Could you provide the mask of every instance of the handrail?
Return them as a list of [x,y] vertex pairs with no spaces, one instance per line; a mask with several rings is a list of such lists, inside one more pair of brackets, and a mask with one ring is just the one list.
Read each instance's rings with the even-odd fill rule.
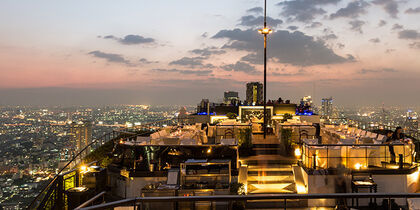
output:
[[102,191],[102,192],[96,195],[82,204],[75,208],[77,210],[81,208],[83,208],[94,202],[95,200],[106,194],[106,191]]
[[124,131],[116,130],[118,131],[113,131],[106,134],[97,139],[95,139],[90,143],[86,146],[73,157],[64,167],[59,170],[59,171],[54,177],[41,191],[34,199],[28,207],[27,209],[31,209],[35,207],[34,206],[35,203],[44,192],[55,182],[60,174],[74,161],[82,154],[83,154],[86,149],[87,149],[92,145],[97,142],[104,137],[114,132],[126,132]]
[[121,200],[93,206],[82,208],[79,210],[91,210],[112,208],[114,207],[130,205],[139,205],[146,202],[176,202],[189,201],[187,202],[196,201],[236,201],[259,200],[277,200],[284,199],[282,200],[293,199],[338,199],[343,198],[347,199],[352,198],[384,198],[388,199],[393,198],[420,198],[420,193],[333,193],[329,194],[276,194],[254,195],[227,195],[205,196],[191,196],[183,197],[185,196],[162,197],[140,197],[125,199]]
[[[87,145],[72,158],[64,167],[59,170],[59,171],[49,183],[42,189],[40,193],[35,197],[27,208],[28,209],[33,209],[36,202],[39,199],[42,194],[46,192],[49,187],[55,182],[60,174],[74,161],[80,156],[91,146],[96,143],[100,143],[100,141],[108,135],[115,133],[113,132],[127,133],[135,135],[138,135],[130,132],[125,128],[120,129],[114,130],[110,132],[105,134],[98,138],[93,140],[92,142]],[[174,119],[172,118],[168,119],[147,123],[143,125],[137,126],[135,127],[144,127],[148,125],[150,125],[154,123],[172,120]]]

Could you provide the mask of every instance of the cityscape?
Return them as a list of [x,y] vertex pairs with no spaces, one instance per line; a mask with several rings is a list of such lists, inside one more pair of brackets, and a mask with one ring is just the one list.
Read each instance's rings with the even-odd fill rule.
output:
[[417,20],[420,13],[420,3],[415,0],[289,0],[178,1],[174,2],[133,0],[118,2],[100,0],[63,2],[44,0],[37,2],[4,0],[0,4],[0,18],[7,21],[0,22],[0,121],[0,210],[35,209],[117,209],[237,210],[272,209],[361,209],[402,209],[407,210],[420,209],[420,99],[418,94],[420,77],[420,30]]

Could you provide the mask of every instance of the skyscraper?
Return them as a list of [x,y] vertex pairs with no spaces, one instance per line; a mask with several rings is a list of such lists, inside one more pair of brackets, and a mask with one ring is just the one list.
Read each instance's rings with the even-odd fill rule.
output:
[[332,114],[332,97],[328,97],[330,98],[324,98],[322,99],[321,116],[322,119],[327,119],[331,118]]
[[416,113],[411,110],[408,110],[406,117],[405,125],[406,133],[410,136],[416,138],[417,140],[419,136],[418,127],[418,117]]
[[239,96],[238,92],[232,91],[228,91],[224,92],[224,103],[229,105],[232,104],[237,104],[239,101]]
[[311,107],[313,102],[312,99],[312,97],[310,96],[304,96],[301,100],[301,105],[303,106],[307,106]]
[[246,84],[246,102],[249,104],[253,104],[253,105],[257,104],[261,104],[263,101],[263,84],[262,84],[259,82],[251,82]]
[[71,139],[72,143],[76,145],[77,150],[80,150],[92,142],[92,122],[90,121],[82,121],[84,122],[80,122],[76,123],[76,122],[71,123],[70,127]]

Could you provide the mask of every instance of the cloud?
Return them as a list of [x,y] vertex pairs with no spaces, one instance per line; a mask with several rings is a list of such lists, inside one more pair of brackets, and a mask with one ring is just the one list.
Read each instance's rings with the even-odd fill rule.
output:
[[[287,63],[299,66],[304,66],[328,64],[340,63],[347,62],[347,59],[336,54],[329,48],[328,48],[323,40],[316,40],[314,37],[306,35],[299,31],[291,32],[284,30],[276,30],[269,36],[269,52],[268,54],[269,58],[282,63]],[[261,45],[262,37],[253,30],[249,29],[247,30],[235,29],[233,30],[222,30],[212,37],[214,39],[219,39],[224,38],[230,41],[221,48],[228,49],[232,49],[240,51],[246,51],[250,53],[241,59],[250,61],[257,58],[262,58],[263,51]]]
[[381,27],[386,25],[388,23],[384,20],[380,20],[379,24],[378,22],[378,27]]
[[169,65],[174,65],[185,66],[194,68],[195,67],[199,67],[211,68],[215,67],[211,64],[203,64],[203,61],[207,58],[205,57],[184,57],[180,59],[170,62]]
[[255,8],[251,8],[246,11],[248,13],[262,14],[264,10],[262,7],[253,7]]
[[362,28],[362,27],[365,23],[364,21],[358,20],[353,20],[348,23],[352,26],[351,27],[350,29],[356,31],[360,33],[363,33]]
[[371,3],[382,6],[385,11],[393,18],[397,18],[397,16],[399,12],[398,6],[398,2],[395,0],[375,0]]
[[207,38],[208,36],[208,32],[204,32],[201,36],[203,38]]
[[415,49],[420,49],[420,42],[412,42],[414,43],[410,43],[409,46],[410,48]]
[[415,30],[404,30],[400,31],[398,35],[400,39],[419,39],[420,37],[420,33]]
[[[262,27],[264,22],[264,18],[265,17],[261,16],[256,17],[252,15],[247,15],[242,17],[241,17],[239,25],[252,27],[257,26],[258,26]],[[281,24],[283,23],[283,21],[279,19],[274,19],[270,17],[267,17],[267,25],[271,26],[272,27],[276,27]]]
[[109,35],[102,38],[106,39],[110,39],[117,40],[119,43],[127,45],[147,44],[155,43],[155,40],[152,38],[146,38],[142,36],[138,35],[126,35],[126,36],[122,38],[116,37],[112,35]]
[[299,27],[295,26],[291,25],[293,26],[288,26],[287,29],[294,31],[298,29],[298,28]]
[[218,55],[226,53],[226,51],[215,47],[206,47],[208,48],[199,49],[195,49],[190,51],[191,53],[199,55],[204,57],[208,57],[212,55]]
[[418,8],[410,8],[405,11],[406,14],[419,14],[420,12],[420,7],[416,7]]
[[283,76],[287,77],[292,76],[299,76],[303,75],[307,73],[307,71],[303,69],[300,69],[296,72],[292,73],[288,72],[286,73],[282,71],[283,72],[272,72],[271,75],[276,76]]
[[392,28],[392,30],[398,30],[403,29],[403,25],[398,24],[394,24]]
[[339,9],[337,12],[330,15],[330,18],[333,19],[341,17],[350,18],[357,18],[361,15],[366,13],[366,8],[369,4],[366,2],[362,0],[357,1],[351,2],[347,5],[347,7]]
[[230,64],[221,66],[222,69],[226,71],[244,72],[245,73],[253,74],[257,73],[255,67],[249,64],[244,62],[239,61],[234,64]]
[[323,24],[320,22],[313,22],[308,26],[305,27],[308,28],[317,28],[322,26]]
[[378,73],[394,73],[399,71],[391,68],[383,68],[381,69],[363,69],[358,72],[359,74],[363,74]]
[[129,64],[131,63],[127,60],[121,55],[120,54],[106,53],[96,50],[97,51],[92,51],[87,54],[92,55],[98,58],[102,58],[108,61],[109,62],[118,63]]
[[241,58],[241,61],[244,61],[255,64],[263,64],[263,57],[260,56],[262,55],[255,53],[250,53],[246,55]]
[[167,73],[174,73],[186,75],[206,76],[210,75],[213,71],[211,70],[188,70],[170,69],[154,69],[152,70],[156,72]]
[[373,38],[369,40],[370,42],[375,43],[380,43],[380,39],[378,38]]
[[337,39],[338,38],[334,33],[331,33],[327,34],[321,37],[323,40],[328,40]]
[[158,61],[150,61],[144,58],[140,58],[142,59],[139,59],[139,62],[143,64],[146,64],[159,63]]
[[341,1],[342,0],[288,0],[290,1],[286,1],[278,3],[277,6],[283,7],[282,8],[282,12],[279,14],[282,16],[287,17],[289,21],[310,22],[315,19],[316,16],[321,15],[326,13],[327,12],[318,6],[322,6],[330,4],[335,4]]
[[397,51],[394,49],[388,49],[384,52],[389,53],[391,53]]
[[356,62],[356,58],[352,55],[351,54],[347,54],[347,60],[350,62]]

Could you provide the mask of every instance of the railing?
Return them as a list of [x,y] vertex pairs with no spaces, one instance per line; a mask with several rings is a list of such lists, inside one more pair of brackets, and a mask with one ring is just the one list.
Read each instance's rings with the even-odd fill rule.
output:
[[[120,129],[108,133],[104,135],[97,139],[94,139],[91,143],[87,145],[81,150],[62,168],[59,171],[54,177],[41,191],[35,198],[28,207],[28,209],[44,209],[61,208],[66,206],[66,201],[64,193],[65,189],[63,189],[63,177],[67,174],[62,174],[67,170],[69,170],[75,167],[81,163],[85,157],[87,155],[107,142],[113,140],[121,134],[125,134],[131,136],[137,136],[137,134],[129,131],[129,129]],[[134,127],[137,129],[150,129],[151,126],[156,125],[160,123],[167,123],[173,121],[173,119],[166,119],[155,122],[147,123],[143,125]]]
[[[143,209],[147,203],[154,203],[158,202],[162,203],[166,202],[170,203],[185,202],[192,202],[203,201],[212,202],[223,201],[227,202],[246,201],[270,200],[278,202],[278,200],[283,201],[283,208],[287,210],[287,204],[288,200],[297,199],[305,200],[314,199],[346,199],[357,198],[355,199],[364,198],[383,198],[388,200],[388,209],[391,209],[391,198],[420,198],[420,193],[406,193],[402,194],[398,193],[337,193],[333,194],[280,194],[258,195],[229,195],[207,196],[192,196],[184,197],[180,196],[176,197],[139,197],[121,200],[113,202],[82,208],[79,210],[87,210],[106,209],[125,206],[131,206],[135,209]],[[229,205],[228,209],[232,209],[232,205]]]
[[106,191],[102,191],[102,192],[96,195],[90,199],[79,206],[75,208],[75,210],[79,210],[78,209],[86,207],[93,204],[94,202],[100,198],[102,198],[102,202],[106,201],[105,200],[104,197],[106,193]]
[[[384,169],[391,165],[389,164],[392,160],[404,167],[407,166],[411,167],[414,162],[414,144],[310,144],[304,143],[302,147],[302,161],[304,168],[321,169],[336,168],[339,166],[361,170],[371,167],[382,168]],[[392,158],[390,148],[394,150],[395,158]],[[387,168],[395,169],[395,165],[392,167]],[[396,167],[401,169],[401,166]]]
[[[222,139],[231,138],[236,138],[236,137],[239,133],[241,129],[252,129],[251,125],[216,125],[215,124],[213,133],[214,132],[212,136],[214,136],[216,141],[219,142],[221,138]],[[209,127],[208,129],[210,129]]]

